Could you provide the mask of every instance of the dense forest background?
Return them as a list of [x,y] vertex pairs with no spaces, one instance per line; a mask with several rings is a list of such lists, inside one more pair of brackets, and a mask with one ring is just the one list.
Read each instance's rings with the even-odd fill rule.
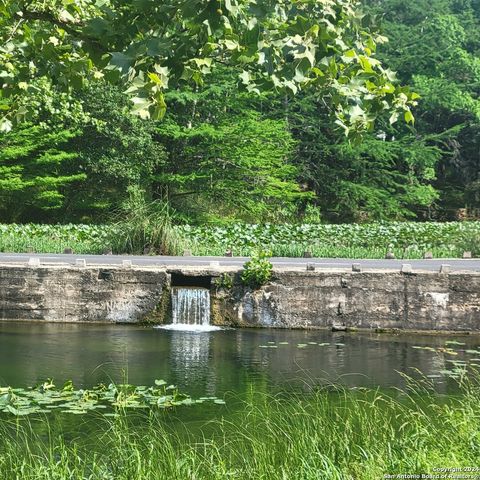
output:
[[29,100],[42,106],[37,120],[0,136],[0,222],[107,222],[119,212],[138,208],[139,203],[158,200],[168,205],[177,220],[193,224],[233,222],[365,222],[377,220],[449,220],[478,217],[480,209],[480,0],[365,0],[362,9],[389,41],[379,47],[378,56],[395,73],[399,81],[421,94],[413,125],[383,117],[361,142],[349,142],[318,92],[301,92],[294,96],[265,93],[257,96],[238,89],[238,72],[228,67],[215,68],[203,87],[169,91],[166,96],[167,114],[162,121],[143,120],[130,114],[128,102],[121,90],[100,81],[78,92],[84,110],[80,113],[57,97],[40,93]]

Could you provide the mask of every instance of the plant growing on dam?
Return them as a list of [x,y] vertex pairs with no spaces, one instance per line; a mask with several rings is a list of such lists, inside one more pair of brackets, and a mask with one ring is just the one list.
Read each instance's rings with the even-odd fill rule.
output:
[[257,288],[265,284],[271,279],[273,266],[268,258],[271,256],[271,252],[263,251],[261,250],[254,253],[249,261],[245,262],[241,276],[242,282],[246,285],[252,288]]
[[232,288],[233,286],[233,276],[229,274],[225,273],[224,272],[221,276],[216,278],[214,282],[215,285],[217,289],[223,289],[228,290]]

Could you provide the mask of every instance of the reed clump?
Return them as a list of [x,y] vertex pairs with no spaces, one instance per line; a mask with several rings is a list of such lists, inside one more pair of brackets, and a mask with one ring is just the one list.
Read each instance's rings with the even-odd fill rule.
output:
[[114,253],[143,254],[180,255],[184,247],[184,239],[174,225],[174,214],[168,203],[159,200],[151,201],[146,201],[142,195],[133,195],[114,215],[114,220],[108,240]]

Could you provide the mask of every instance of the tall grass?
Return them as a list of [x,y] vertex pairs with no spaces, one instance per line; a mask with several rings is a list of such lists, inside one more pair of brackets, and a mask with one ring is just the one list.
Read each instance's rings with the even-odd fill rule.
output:
[[411,474],[432,473],[439,467],[456,468],[478,466],[480,455],[480,388],[478,380],[463,383],[459,395],[443,398],[427,390],[413,393],[408,391],[387,394],[377,390],[321,390],[307,396],[255,394],[240,410],[218,418],[206,424],[200,434],[190,433],[188,423],[174,429],[165,416],[152,413],[138,414],[111,419],[94,419],[95,428],[84,435],[58,431],[56,426],[42,421],[40,427],[21,422],[3,422],[0,427],[0,470],[2,478],[28,480],[86,480],[129,480],[133,479],[162,480],[286,479],[316,480],[321,479],[369,480],[380,478],[385,474]]
[[109,239],[110,244],[114,253],[144,254],[145,253],[165,255],[179,255],[184,247],[183,238],[173,225],[173,214],[168,204],[160,201],[147,202],[142,198],[133,197],[116,215],[117,220],[114,224]]

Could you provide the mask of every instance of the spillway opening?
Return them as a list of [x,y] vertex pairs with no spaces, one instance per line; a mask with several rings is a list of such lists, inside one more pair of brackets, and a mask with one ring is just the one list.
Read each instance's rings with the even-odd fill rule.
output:
[[212,287],[212,276],[208,275],[186,275],[179,272],[170,272],[170,285],[171,323],[158,326],[158,328],[169,330],[174,330],[196,332],[206,332],[223,329],[220,327],[210,324],[211,316],[211,312],[210,295]]
[[171,287],[199,287],[208,289],[212,288],[211,287],[212,276],[198,276],[186,275],[179,273],[171,273]]

